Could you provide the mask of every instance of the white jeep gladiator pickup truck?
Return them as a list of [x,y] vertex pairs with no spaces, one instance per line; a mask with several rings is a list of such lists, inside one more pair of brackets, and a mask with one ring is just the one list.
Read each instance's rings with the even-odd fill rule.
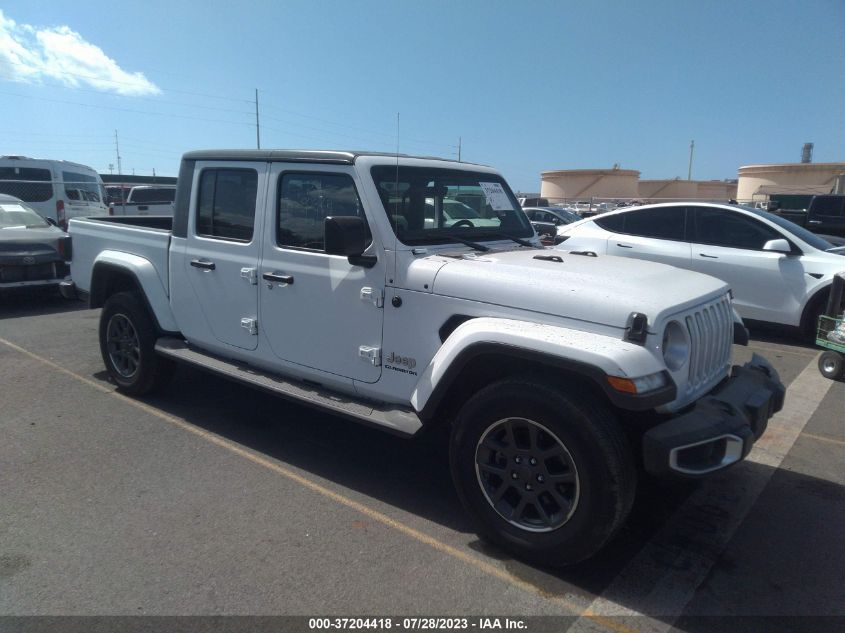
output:
[[744,458],[783,403],[784,388],[772,367],[759,356],[743,366],[731,366],[731,341],[748,335],[732,308],[728,286],[715,278],[658,264],[595,254],[543,249],[508,185],[494,169],[466,163],[392,155],[330,151],[193,151],[182,158],[174,218],[76,218],[69,224],[74,246],[72,277],[62,291],[67,296],[88,295],[91,307],[102,307],[99,334],[103,360],[117,387],[130,395],[142,395],[165,382],[178,361],[410,437],[426,427],[450,429],[450,465],[458,494],[481,535],[531,561],[559,566],[581,560],[597,552],[623,524],[633,502],[638,474],[697,477],[723,469]]

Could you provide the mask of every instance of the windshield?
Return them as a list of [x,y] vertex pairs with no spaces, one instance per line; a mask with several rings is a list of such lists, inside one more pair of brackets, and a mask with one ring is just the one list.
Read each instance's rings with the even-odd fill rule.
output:
[[438,168],[385,166],[374,166],[371,172],[382,203],[399,240],[406,244],[426,244],[448,242],[451,235],[474,240],[495,238],[501,233],[520,238],[531,238],[534,234],[533,228],[519,206],[510,189],[501,177],[486,173]]
[[834,245],[821,237],[794,223],[780,216],[759,209],[744,205],[739,205],[744,209],[768,220],[774,223],[783,229],[791,233],[814,248],[824,251],[834,248]]
[[0,202],[0,229],[25,227],[28,228],[42,228],[50,225],[32,209],[19,203],[4,202]]

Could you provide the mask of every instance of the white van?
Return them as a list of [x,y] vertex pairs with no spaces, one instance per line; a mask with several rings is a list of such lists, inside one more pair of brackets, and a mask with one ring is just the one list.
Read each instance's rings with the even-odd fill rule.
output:
[[108,215],[108,208],[105,203],[105,193],[103,183],[98,173],[88,166],[61,160],[35,159],[22,156],[0,156],[0,193],[12,195],[24,201],[44,218],[53,220],[61,227],[66,229],[68,220],[74,217],[100,216]]

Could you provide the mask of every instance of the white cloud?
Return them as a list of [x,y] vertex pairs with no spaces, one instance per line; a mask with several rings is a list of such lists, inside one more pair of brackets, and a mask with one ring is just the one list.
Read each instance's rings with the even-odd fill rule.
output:
[[131,73],[124,70],[99,47],[86,41],[80,34],[65,26],[46,28],[38,28],[25,24],[18,24],[5,16],[0,9],[0,78],[29,83],[36,83],[46,78],[74,87],[85,85],[107,92],[128,96],[136,96],[160,94],[161,90],[140,72]]

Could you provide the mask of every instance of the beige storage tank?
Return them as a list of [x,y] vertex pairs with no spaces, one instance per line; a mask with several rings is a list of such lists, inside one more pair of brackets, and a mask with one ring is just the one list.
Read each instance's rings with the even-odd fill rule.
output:
[[637,185],[640,172],[636,170],[612,169],[580,169],[578,170],[561,170],[545,171],[541,173],[541,197],[558,200],[586,200],[593,197],[598,198],[635,198],[639,195]]
[[828,193],[835,189],[838,177],[845,174],[845,162],[836,163],[802,163],[741,166],[738,171],[739,178],[737,194],[737,199],[743,201],[759,199],[773,193],[815,194]]
[[638,184],[638,198],[645,200],[658,202],[662,199],[678,200],[697,199],[698,183],[695,181],[676,179],[669,180],[661,179],[659,180],[640,180]]

